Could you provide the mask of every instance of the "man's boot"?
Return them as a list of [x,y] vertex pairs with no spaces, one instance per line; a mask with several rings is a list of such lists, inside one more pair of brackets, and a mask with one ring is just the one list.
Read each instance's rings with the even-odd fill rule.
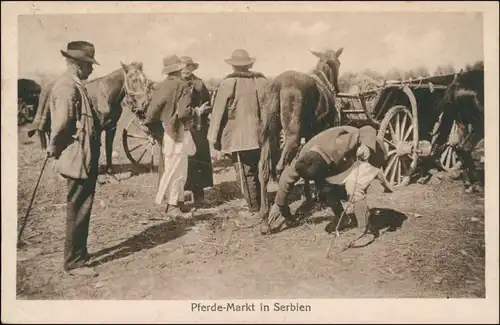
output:
[[184,207],[184,202],[178,202],[178,205],[167,205],[166,209],[166,213],[167,217],[174,218],[186,218],[188,217],[186,209]]
[[193,195],[193,202],[195,207],[197,208],[201,208],[207,206],[207,202],[206,202],[203,189],[195,189],[192,191]]
[[378,236],[378,230],[374,228],[374,226],[370,219],[370,212],[367,205],[366,200],[361,200],[361,201],[354,203],[354,216],[355,223],[358,229],[359,235],[358,239],[353,243],[352,247],[364,247],[372,243]]

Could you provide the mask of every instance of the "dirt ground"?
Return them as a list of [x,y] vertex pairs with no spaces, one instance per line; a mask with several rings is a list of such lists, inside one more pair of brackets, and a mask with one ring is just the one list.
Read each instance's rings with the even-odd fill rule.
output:
[[[260,235],[258,226],[252,229],[239,229],[232,220],[235,212],[244,207],[233,169],[220,167],[214,169],[216,185],[205,191],[212,209],[196,211],[192,220],[161,221],[162,209],[154,204],[156,173],[140,173],[127,178],[128,173],[117,174],[121,182],[101,174],[91,220],[88,246],[99,277],[85,279],[65,275],[62,271],[62,254],[65,231],[65,208],[66,184],[53,173],[49,162],[36,197],[25,234],[30,246],[17,251],[17,299],[177,299],[269,298],[446,297],[485,297],[484,194],[466,194],[460,181],[434,178],[427,185],[413,184],[391,194],[384,193],[377,182],[369,189],[369,203],[376,213],[382,235],[368,247],[341,250],[356,234],[341,232],[341,238],[334,242],[329,255],[332,239],[324,230],[330,211],[319,207],[313,209],[301,208],[308,216],[307,223],[266,236]],[[18,220],[24,216],[44,158],[37,139],[27,138],[26,131],[19,129],[19,146]],[[125,171],[130,165],[124,154],[118,133],[115,148],[115,163]],[[301,205],[299,201],[292,204],[292,211]]]

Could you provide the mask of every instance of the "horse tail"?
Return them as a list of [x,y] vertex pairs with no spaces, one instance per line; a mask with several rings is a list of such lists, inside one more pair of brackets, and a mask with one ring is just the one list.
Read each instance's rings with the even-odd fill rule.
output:
[[262,145],[261,150],[261,159],[263,178],[266,179],[272,178],[276,182],[277,174],[276,167],[279,160],[280,142],[280,135],[282,127],[280,116],[280,95],[281,85],[277,83],[272,83],[266,91],[266,111],[264,125],[261,136],[261,141]]

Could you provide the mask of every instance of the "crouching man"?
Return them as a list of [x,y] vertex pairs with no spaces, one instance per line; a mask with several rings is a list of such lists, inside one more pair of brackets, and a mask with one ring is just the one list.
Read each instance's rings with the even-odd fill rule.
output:
[[[369,211],[366,201],[366,193],[369,186],[375,178],[379,179],[386,190],[391,191],[390,187],[387,183],[381,169],[388,157],[383,143],[377,139],[375,129],[369,126],[365,126],[359,129],[351,126],[340,126],[331,128],[322,132],[311,139],[301,150],[298,155],[284,171],[279,180],[279,188],[268,218],[274,220],[281,215],[289,222],[293,222],[294,218],[290,213],[287,201],[287,197],[297,181],[301,178],[314,180],[317,190],[318,198],[332,209],[334,216],[331,221],[324,229],[329,233],[334,232],[339,224],[339,230],[349,228],[359,228],[366,234],[361,241],[373,241],[376,232],[368,221]],[[270,229],[269,223],[266,218],[261,224],[261,233],[267,233]],[[342,205],[342,201],[347,205],[347,210]],[[358,244],[363,246],[363,242]]]

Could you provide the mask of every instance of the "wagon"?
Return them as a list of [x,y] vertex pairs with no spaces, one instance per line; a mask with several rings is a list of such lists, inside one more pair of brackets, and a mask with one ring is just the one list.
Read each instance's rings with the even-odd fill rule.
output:
[[[400,81],[386,81],[380,86],[368,91],[356,93],[337,93],[337,107],[340,118],[340,125],[350,125],[358,127],[369,124],[378,130],[377,137],[383,141],[388,153],[388,160],[383,168],[385,177],[390,185],[395,189],[408,184],[416,169],[420,158],[424,157],[429,154],[422,150],[425,143],[430,144],[435,140],[433,134],[439,122],[438,104],[454,78],[454,74],[431,77]],[[452,146],[448,144],[439,159],[445,170],[452,170],[460,167],[456,154]]]
[[18,120],[18,125],[22,125],[28,122],[32,122],[35,116],[38,103],[39,96],[41,91],[41,87],[38,83],[33,80],[29,79],[18,79],[18,114],[17,112]]

